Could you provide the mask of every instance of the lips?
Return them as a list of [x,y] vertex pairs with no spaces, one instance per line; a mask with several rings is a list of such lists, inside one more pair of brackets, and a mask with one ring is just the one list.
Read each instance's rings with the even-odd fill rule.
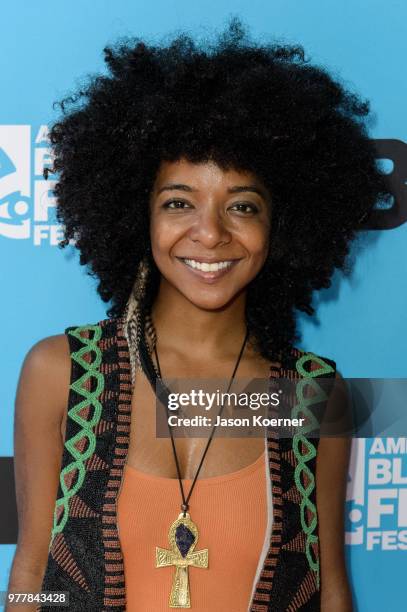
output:
[[225,257],[220,257],[216,258],[212,257],[202,257],[190,256],[186,256],[184,257],[177,257],[177,259],[184,260],[193,260],[198,262],[199,263],[218,263],[224,261],[237,261],[241,258]]
[[176,257],[181,262],[183,266],[198,278],[210,284],[216,281],[227,274],[236,266],[240,259],[225,259],[193,258],[184,258],[187,259],[192,259],[200,263],[217,263],[221,261],[229,261],[232,263],[225,268],[215,271],[203,271],[196,268],[193,268],[186,263],[182,257]]

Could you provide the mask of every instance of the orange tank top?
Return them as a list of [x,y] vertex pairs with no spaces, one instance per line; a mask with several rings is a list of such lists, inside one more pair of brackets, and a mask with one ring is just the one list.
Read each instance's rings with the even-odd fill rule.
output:
[[[255,462],[237,471],[215,477],[198,479],[191,497],[190,510],[191,519],[197,525],[199,537],[195,550],[208,549],[208,568],[188,567],[191,611],[196,612],[247,611],[265,539],[270,527],[267,523],[266,459],[264,451]],[[168,532],[170,526],[180,513],[180,493],[178,479],[149,475],[125,463],[123,480],[117,503],[119,537],[123,553],[126,591],[126,612],[166,612],[170,610],[168,602],[175,570],[174,566],[155,568],[155,546],[169,549]],[[192,479],[182,479],[186,496],[192,483]]]

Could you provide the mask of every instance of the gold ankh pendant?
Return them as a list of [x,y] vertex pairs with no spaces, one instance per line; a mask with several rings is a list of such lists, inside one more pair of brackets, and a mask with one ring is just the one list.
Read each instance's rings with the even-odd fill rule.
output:
[[196,525],[190,519],[189,512],[185,516],[182,512],[171,525],[168,535],[170,550],[158,547],[156,547],[156,568],[173,565],[176,569],[173,579],[172,587],[169,599],[169,607],[174,608],[191,608],[190,600],[188,567],[191,566],[202,568],[208,568],[208,549],[203,549],[199,551],[193,552],[198,540],[198,531]]

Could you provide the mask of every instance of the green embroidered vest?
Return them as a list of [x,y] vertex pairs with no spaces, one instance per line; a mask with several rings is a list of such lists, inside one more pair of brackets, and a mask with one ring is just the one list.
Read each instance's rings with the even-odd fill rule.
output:
[[[124,566],[117,526],[116,500],[121,483],[129,442],[132,390],[128,346],[123,330],[123,318],[101,320],[98,324],[66,328],[71,355],[71,379],[65,440],[47,564],[41,591],[69,591],[69,612],[124,612],[126,608]],[[249,608],[250,612],[320,612],[318,521],[316,506],[316,464],[318,437],[307,438],[304,430],[292,438],[282,438],[270,430],[267,440],[268,458],[272,495],[272,525],[268,550],[257,579]],[[293,348],[280,367],[272,367],[270,379],[284,377],[312,382],[313,377],[335,377],[336,364],[331,360]],[[317,395],[313,401],[305,400],[298,404],[298,416],[317,414],[324,409],[325,399]],[[39,612],[50,612],[54,606],[39,606]]]

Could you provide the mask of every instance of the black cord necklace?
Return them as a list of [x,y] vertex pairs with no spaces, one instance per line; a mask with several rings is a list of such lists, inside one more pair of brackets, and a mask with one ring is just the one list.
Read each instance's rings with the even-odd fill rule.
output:
[[[169,606],[173,608],[183,608],[190,607],[190,598],[188,574],[188,566],[203,568],[208,568],[208,549],[194,550],[197,544],[199,533],[196,525],[190,518],[189,511],[189,502],[217,426],[213,426],[190,488],[189,493],[185,496],[172,428],[169,423],[168,400],[169,391],[163,382],[156,345],[154,343],[154,348],[157,364],[158,375],[146,346],[144,334],[141,334],[140,343],[140,361],[154,389],[158,388],[157,397],[163,401],[167,414],[167,420],[182,500],[181,508],[182,512],[169,528],[168,537],[170,549],[156,547],[156,568],[173,565],[176,569],[169,598]],[[228,392],[232,384],[248,338],[248,329],[247,331],[226,392]],[[224,405],[223,403],[218,414],[219,418],[223,411]]]
[[[174,457],[175,461],[182,499],[181,509],[184,513],[189,510],[189,505],[188,503],[197,480],[200,471],[212,440],[217,426],[213,427],[202,456],[192,483],[187,497],[185,497],[179,465],[178,457],[176,451],[175,443],[172,431],[172,427],[168,425],[170,433]],[[246,332],[245,338],[232,374],[226,393],[229,391],[234,379],[236,371],[240,362],[245,346],[247,340],[248,332]],[[161,372],[157,350],[155,345],[154,350],[157,362],[157,366],[159,375],[162,381]],[[223,403],[217,416],[221,416],[224,405]]]

